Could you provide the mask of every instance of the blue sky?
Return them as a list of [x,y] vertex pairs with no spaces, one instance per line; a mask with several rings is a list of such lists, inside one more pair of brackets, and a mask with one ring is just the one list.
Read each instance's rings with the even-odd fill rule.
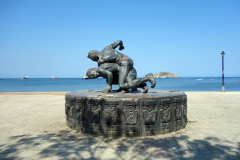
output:
[[240,59],[240,0],[153,0],[149,1],[145,0],[100,0],[50,0],[0,0],[0,78],[20,78],[25,75],[31,78],[49,78],[54,75],[60,78],[80,78],[84,76],[88,68],[97,67],[96,63],[87,58],[87,55],[90,50],[101,50],[106,46],[117,40],[122,40],[126,48],[120,52],[132,58],[139,77],[141,77],[148,73],[158,73],[162,71],[172,72],[182,77],[221,77],[222,71],[222,61],[221,52],[225,50],[225,77],[240,77],[239,63]]

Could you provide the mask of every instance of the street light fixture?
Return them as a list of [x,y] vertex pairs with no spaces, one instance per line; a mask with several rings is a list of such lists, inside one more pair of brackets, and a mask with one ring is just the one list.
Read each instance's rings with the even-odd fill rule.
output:
[[224,81],[224,57],[225,53],[223,50],[221,54],[222,56],[222,92],[225,92]]

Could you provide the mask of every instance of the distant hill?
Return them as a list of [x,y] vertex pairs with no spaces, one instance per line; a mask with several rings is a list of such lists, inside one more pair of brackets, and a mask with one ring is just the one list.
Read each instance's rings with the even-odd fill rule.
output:
[[181,77],[177,75],[169,72],[165,72],[163,71],[159,73],[160,74],[156,73],[152,76],[155,78],[179,78]]

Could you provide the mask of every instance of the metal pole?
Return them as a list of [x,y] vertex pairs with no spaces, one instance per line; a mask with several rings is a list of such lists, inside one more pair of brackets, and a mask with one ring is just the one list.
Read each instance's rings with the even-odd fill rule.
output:
[[222,92],[225,92],[224,81],[224,54],[225,54],[223,50],[221,54],[222,54]]

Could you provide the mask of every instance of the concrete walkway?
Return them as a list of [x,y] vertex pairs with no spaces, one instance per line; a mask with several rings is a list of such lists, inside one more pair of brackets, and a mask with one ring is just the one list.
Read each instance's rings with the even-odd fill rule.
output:
[[58,159],[129,159],[133,160],[146,159],[193,159],[240,159],[240,92],[186,92],[188,99],[188,123],[186,129],[169,134],[150,137],[108,139],[103,137],[97,137],[79,134],[71,130],[66,126],[64,108],[64,97],[65,93],[0,93],[0,159],[47,159],[51,160]]

